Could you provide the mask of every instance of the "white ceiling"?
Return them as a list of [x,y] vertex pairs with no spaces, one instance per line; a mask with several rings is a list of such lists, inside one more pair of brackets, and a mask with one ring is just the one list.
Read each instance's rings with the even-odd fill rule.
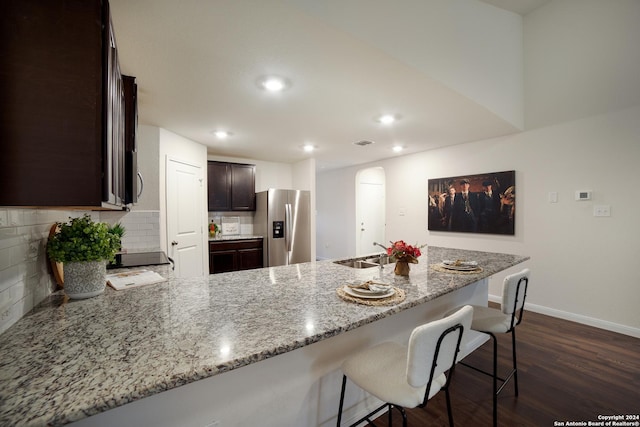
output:
[[[159,126],[207,146],[210,154],[251,159],[292,163],[313,156],[319,169],[341,167],[395,156],[391,149],[394,144],[405,145],[405,154],[517,132],[517,128],[489,110],[385,52],[296,8],[290,2],[273,0],[110,0],[122,72],[137,77],[139,88],[139,123]],[[287,77],[292,83],[289,89],[279,94],[266,93],[257,86],[257,79],[271,74]],[[523,14],[549,0],[512,1],[485,0],[485,2]],[[374,118],[383,113],[400,114],[400,120],[390,128],[380,125]],[[229,130],[233,135],[225,141],[218,141],[211,132],[218,129]],[[301,149],[306,142],[317,146],[315,153],[307,154]],[[353,145],[359,140],[370,140],[376,143],[366,147]]]

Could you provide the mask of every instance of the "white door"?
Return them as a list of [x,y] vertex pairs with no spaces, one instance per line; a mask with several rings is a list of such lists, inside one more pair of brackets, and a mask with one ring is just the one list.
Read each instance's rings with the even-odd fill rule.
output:
[[360,182],[358,190],[358,222],[357,226],[358,246],[358,255],[368,254],[382,251],[381,247],[373,246],[373,242],[377,242],[386,246],[385,235],[385,202],[384,185],[377,183],[368,183]]
[[202,171],[200,167],[188,164],[168,158],[167,163],[166,183],[167,223],[167,241],[169,256],[174,260],[176,277],[195,277],[204,275],[203,260],[203,225],[207,222],[203,218],[202,206],[203,182]]

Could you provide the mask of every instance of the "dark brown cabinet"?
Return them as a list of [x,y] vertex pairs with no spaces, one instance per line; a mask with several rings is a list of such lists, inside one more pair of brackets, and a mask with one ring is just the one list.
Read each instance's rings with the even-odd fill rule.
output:
[[208,164],[208,211],[251,211],[255,210],[255,165],[209,161]]
[[247,239],[245,240],[233,240],[214,242],[209,242],[209,260],[210,274],[251,269],[263,267],[263,239]]
[[0,34],[2,58],[0,65],[0,139],[2,146],[0,161],[0,206],[55,206],[108,209],[122,208],[125,188],[125,113],[123,81],[118,62],[117,51],[110,18],[109,5],[106,0],[7,0],[0,9]]
[[230,210],[231,202],[231,194],[230,187],[231,183],[230,168],[228,163],[209,161],[207,174],[208,182],[208,211],[225,211]]

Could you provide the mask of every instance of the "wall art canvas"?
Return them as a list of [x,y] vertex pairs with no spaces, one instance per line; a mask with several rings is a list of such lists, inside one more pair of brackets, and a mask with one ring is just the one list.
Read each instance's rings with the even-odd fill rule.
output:
[[433,179],[428,179],[428,229],[432,231],[442,231],[514,235],[515,229],[516,194],[515,171],[504,171],[471,175],[467,175]]

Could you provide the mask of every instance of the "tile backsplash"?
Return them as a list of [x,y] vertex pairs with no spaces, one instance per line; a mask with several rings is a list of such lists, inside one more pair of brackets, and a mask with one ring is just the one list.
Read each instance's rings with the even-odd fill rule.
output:
[[46,244],[50,228],[56,222],[66,222],[71,217],[79,217],[86,213],[90,214],[94,220],[112,223],[121,222],[127,230],[123,239],[123,249],[130,251],[156,251],[160,249],[160,234],[159,211],[103,212],[93,212],[35,209],[10,209],[0,208],[0,333],[4,332],[32,309],[36,305],[57,289],[46,259]]
[[[5,331],[55,290],[56,286],[46,260],[46,243],[50,228],[56,222],[68,221],[69,217],[76,217],[81,216],[86,212],[80,211],[46,210],[36,209],[10,209],[0,208],[0,333]],[[94,219],[98,219],[96,213],[91,213]]]
[[222,218],[236,218],[239,222],[239,235],[253,235],[253,224],[255,213],[253,212],[244,212],[240,211],[236,212],[213,212],[209,211],[208,214],[208,221],[212,223],[212,221],[220,225],[222,221]]
[[123,251],[133,252],[156,251],[160,251],[160,216],[159,211],[141,211],[119,212],[105,212],[100,212],[100,220],[107,223],[112,224],[119,222],[125,227],[125,234],[122,240],[122,247]]

